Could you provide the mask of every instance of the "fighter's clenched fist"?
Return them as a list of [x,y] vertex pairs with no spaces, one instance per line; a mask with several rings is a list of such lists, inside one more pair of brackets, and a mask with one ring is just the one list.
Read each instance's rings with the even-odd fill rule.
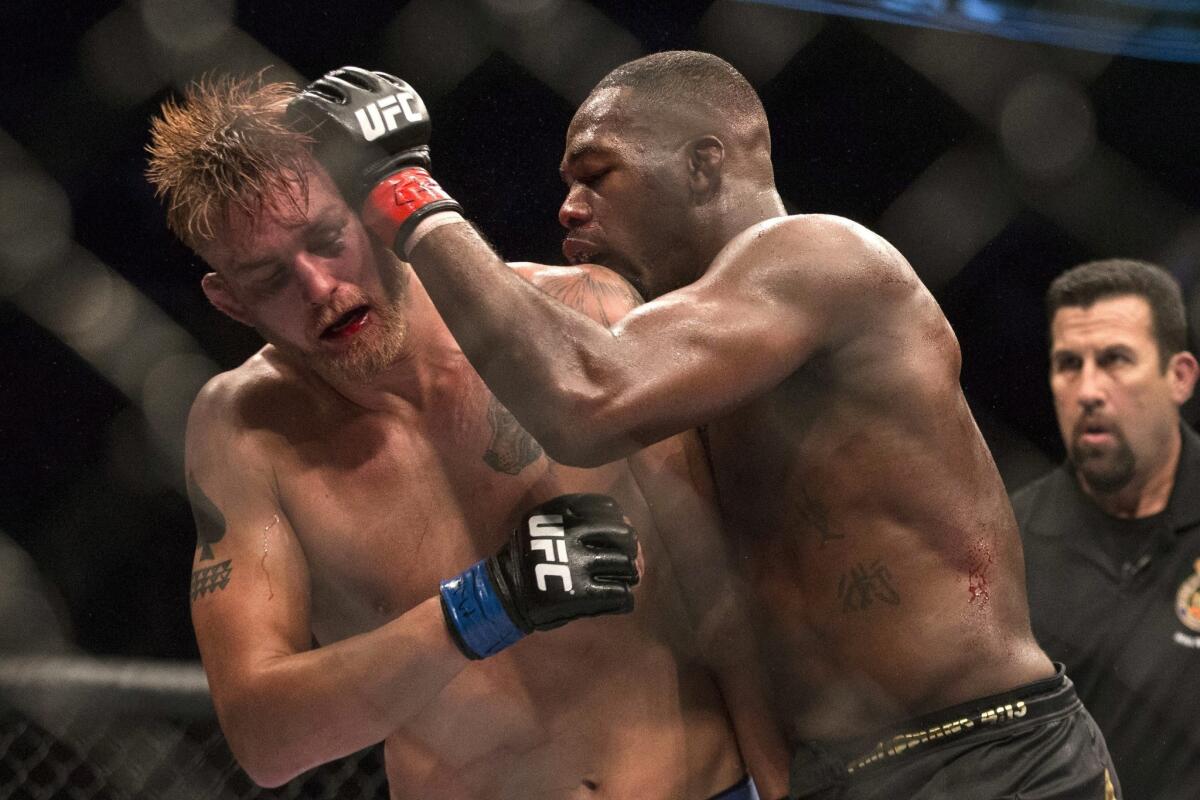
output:
[[468,658],[477,659],[493,655],[534,630],[550,630],[578,617],[631,612],[635,604],[631,588],[638,582],[636,534],[613,498],[597,494],[570,494],[551,499],[525,514],[509,541],[495,556],[481,561],[441,585],[442,607],[453,638]]
[[422,219],[439,211],[462,211],[461,206],[444,192],[428,173],[431,122],[423,101],[407,83],[387,73],[345,66],[332,71],[308,85],[288,106],[287,117],[292,128],[311,134],[316,141],[315,155],[336,182],[350,206],[361,209],[364,224],[385,243],[403,253],[404,241]]

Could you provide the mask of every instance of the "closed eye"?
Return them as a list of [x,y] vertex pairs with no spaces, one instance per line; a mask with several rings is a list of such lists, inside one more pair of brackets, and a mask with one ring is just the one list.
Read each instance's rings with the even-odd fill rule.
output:
[[608,168],[583,175],[578,178],[579,182],[580,182],[587,186],[592,187],[596,185],[612,171]]
[[339,235],[320,239],[310,244],[309,249],[315,254],[330,257],[337,256],[344,250],[345,246],[344,239]]
[[1054,371],[1059,373],[1079,370],[1082,362],[1079,356],[1071,353],[1060,353],[1054,355],[1052,363]]
[[1133,363],[1133,359],[1130,353],[1123,350],[1111,350],[1102,352],[1097,360],[1098,365],[1102,368],[1123,364]]

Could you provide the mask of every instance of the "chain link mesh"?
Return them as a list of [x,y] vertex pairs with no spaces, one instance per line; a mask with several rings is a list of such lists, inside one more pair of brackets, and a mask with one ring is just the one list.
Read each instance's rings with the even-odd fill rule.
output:
[[85,707],[36,719],[9,705],[0,710],[0,797],[9,800],[147,800],[265,798],[295,799],[384,800],[388,797],[381,746],[372,747],[304,773],[281,787],[269,789],[258,786],[237,766],[215,719],[183,719],[167,715],[98,713]]

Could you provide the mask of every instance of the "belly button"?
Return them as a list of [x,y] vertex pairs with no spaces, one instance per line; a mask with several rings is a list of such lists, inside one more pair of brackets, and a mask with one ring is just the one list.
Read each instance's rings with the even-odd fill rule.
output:
[[596,791],[598,788],[598,783],[589,779],[583,779],[582,784],[585,788],[592,791]]

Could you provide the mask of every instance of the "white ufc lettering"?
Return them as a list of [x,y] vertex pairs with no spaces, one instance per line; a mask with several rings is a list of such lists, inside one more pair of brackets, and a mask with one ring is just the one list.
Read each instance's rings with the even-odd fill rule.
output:
[[569,568],[565,540],[565,530],[562,515],[531,515],[528,524],[531,551],[540,551],[547,561],[535,565],[534,573],[539,591],[547,591],[547,577],[556,577],[562,582],[564,592],[572,592],[573,584]]
[[366,141],[372,141],[397,128],[396,118],[401,112],[409,122],[419,122],[424,118],[411,104],[415,97],[411,91],[401,91],[369,104],[355,111],[355,116]]

